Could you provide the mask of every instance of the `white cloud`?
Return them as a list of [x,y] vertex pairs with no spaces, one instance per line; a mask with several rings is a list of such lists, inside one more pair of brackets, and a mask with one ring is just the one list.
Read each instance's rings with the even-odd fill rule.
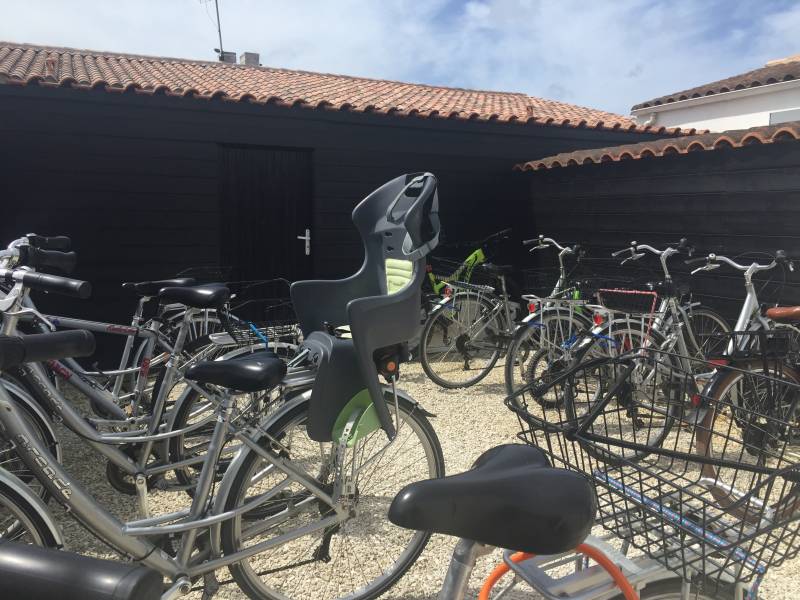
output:
[[[424,2],[409,0],[220,0],[225,49],[258,51],[267,65],[468,87],[522,92],[625,113],[633,103],[756,68],[768,59],[800,52],[796,31],[800,30],[800,4],[736,2],[721,0],[717,2],[630,0],[593,2],[561,0],[428,0]],[[79,4],[57,0],[31,0],[7,3],[0,24],[0,39],[135,53],[213,59],[213,48],[217,46],[213,2],[194,0],[82,0]]]

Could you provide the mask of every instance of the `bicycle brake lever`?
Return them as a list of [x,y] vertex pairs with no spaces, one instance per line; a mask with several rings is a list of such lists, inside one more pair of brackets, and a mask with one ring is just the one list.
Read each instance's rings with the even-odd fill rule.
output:
[[718,268],[721,266],[717,263],[711,263],[700,267],[697,268],[692,271],[691,270],[691,275],[694,275],[701,271],[710,271]]
[[635,261],[640,259],[644,257],[646,255],[643,253],[638,253],[634,252],[627,258],[623,260],[619,265],[623,265],[630,261]]

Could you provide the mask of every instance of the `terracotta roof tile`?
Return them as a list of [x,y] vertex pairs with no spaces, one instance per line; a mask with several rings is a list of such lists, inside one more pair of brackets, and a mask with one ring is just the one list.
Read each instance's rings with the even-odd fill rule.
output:
[[303,105],[318,109],[376,113],[465,120],[488,120],[568,127],[581,127],[651,133],[661,135],[685,133],[680,131],[637,126],[630,118],[603,111],[516,93],[469,90],[292,70],[160,57],[151,57],[116,53],[0,42],[0,83],[22,85],[34,84],[121,92],[132,89],[141,94],[165,93],[171,95],[288,106]]
[[569,166],[642,159],[704,151],[738,148],[755,144],[765,144],[800,141],[800,121],[788,123],[715,133],[706,133],[699,135],[663,139],[631,144],[563,153],[517,165],[515,169],[525,171],[541,170]]
[[722,93],[765,85],[800,79],[800,55],[781,60],[770,62],[764,67],[741,74],[672,94],[659,97],[633,106],[632,110],[636,110]]

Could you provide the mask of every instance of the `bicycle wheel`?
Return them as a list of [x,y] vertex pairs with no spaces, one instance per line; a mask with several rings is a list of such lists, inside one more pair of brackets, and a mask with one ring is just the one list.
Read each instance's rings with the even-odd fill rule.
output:
[[[171,431],[197,426],[197,428],[170,439],[169,448],[170,463],[178,463],[185,460],[202,457],[207,451],[211,436],[216,425],[215,412],[216,406],[196,390],[192,390],[175,407],[176,413],[171,425]],[[268,392],[241,394],[233,396],[235,408],[230,424],[243,429],[247,423],[258,421],[274,408],[275,403]],[[184,486],[188,495],[192,495],[200,472],[203,466],[202,461],[195,464],[174,469],[174,474],[179,485]],[[241,444],[229,442],[224,447],[217,466],[217,479],[221,479],[235,455],[241,449]]]
[[[522,324],[516,331],[506,356],[505,367],[505,377],[506,393],[510,395],[538,378],[554,375],[556,370],[564,368],[569,362],[570,347],[579,333],[591,325],[587,321],[565,311],[554,311],[537,320]],[[556,405],[548,406],[542,398],[535,399],[546,408]]]
[[[392,586],[413,564],[429,540],[430,533],[406,530],[393,526],[387,519],[388,508],[395,494],[410,481],[444,476],[444,461],[438,440],[422,409],[400,397],[398,435],[390,446],[382,430],[375,431],[360,440],[350,449],[343,473],[350,473],[353,468],[352,457],[356,459],[357,474],[347,500],[351,505],[351,518],[328,530],[310,533],[232,565],[230,571],[240,588],[252,599],[314,599],[349,598],[362,600],[376,598]],[[314,523],[333,510],[316,499],[302,486],[286,481],[286,477],[256,453],[250,451],[237,472],[224,509],[231,510],[277,485],[288,483],[278,495],[249,512],[223,523],[222,542],[225,555]],[[269,427],[265,440],[272,438],[271,452],[278,452],[330,490],[337,483],[331,473],[334,443],[321,444],[310,439],[306,430],[309,406],[307,402],[297,406]],[[273,525],[265,524],[264,518],[272,518]]]
[[36,545],[44,547],[57,548],[58,542],[49,526],[44,519],[25,497],[4,482],[0,480],[0,541],[11,541]]
[[[61,455],[59,443],[55,433],[45,415],[34,398],[29,395],[17,384],[1,382],[9,395],[21,409],[20,413],[23,419],[37,438],[50,452],[57,460],[61,461]],[[49,498],[49,494],[41,483],[33,474],[19,457],[14,444],[0,433],[0,467],[18,478],[30,488],[34,493],[45,501]]]
[[[618,362],[612,359],[588,361],[585,368],[579,369],[565,386],[563,395],[567,417],[576,422],[584,421],[600,402],[605,400],[608,393],[616,388],[616,392],[589,428],[588,433],[650,448],[658,448],[666,438],[674,422],[676,412],[683,403],[683,398],[674,398],[672,388],[663,385],[673,368],[673,359],[670,355],[647,354],[633,360],[633,369],[628,373],[626,369],[627,362]],[[614,343],[609,345],[622,348],[661,347],[664,341],[657,332],[642,333],[641,329],[619,327],[610,332]],[[651,453],[647,450],[628,448],[615,445],[601,448],[597,444],[581,443],[585,451],[597,459],[613,465],[620,464],[623,460],[638,461]]]
[[432,313],[428,318],[423,329],[420,348],[420,358],[423,369],[430,379],[440,386],[451,389],[471,386],[485,378],[495,365],[506,344],[503,337],[506,329],[503,317],[497,307],[497,302],[483,295],[472,292],[457,292],[449,303]]
[[[687,346],[696,352],[693,357],[701,361],[710,356],[723,356],[730,338],[725,335],[731,333],[731,328],[723,317],[714,311],[705,307],[694,307],[687,311],[687,317],[698,346],[693,345],[687,334]],[[707,368],[701,363],[694,362],[700,369]]]

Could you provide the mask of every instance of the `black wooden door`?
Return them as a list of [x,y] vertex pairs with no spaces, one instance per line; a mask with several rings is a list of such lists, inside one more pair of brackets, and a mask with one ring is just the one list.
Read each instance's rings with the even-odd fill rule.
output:
[[[312,228],[312,168],[311,151],[273,148],[220,146],[220,224],[221,260],[223,265],[234,267],[233,276],[241,280],[268,279],[282,277],[291,281],[310,277],[312,273],[312,255],[307,252],[306,243],[298,238]],[[313,243],[309,249],[313,254]]]

